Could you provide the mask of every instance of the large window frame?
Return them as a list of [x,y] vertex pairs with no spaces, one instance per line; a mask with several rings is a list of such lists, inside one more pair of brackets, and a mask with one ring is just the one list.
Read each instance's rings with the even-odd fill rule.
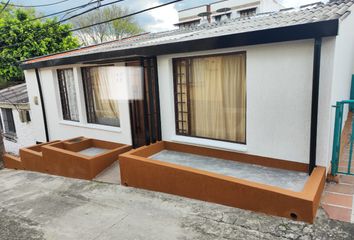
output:
[[245,10],[240,10],[239,13],[240,17],[244,18],[247,17],[255,16],[257,13],[257,7],[252,7],[254,8],[243,9]]
[[3,125],[3,129],[5,137],[10,140],[14,140],[17,136],[16,131],[16,127],[13,114],[13,109],[11,108],[1,108],[2,117]]
[[[247,144],[247,96],[245,102],[245,114],[244,119],[245,123],[244,130],[245,137],[244,141],[235,141],[224,139],[215,138],[209,137],[199,136],[195,134],[192,134],[190,130],[191,128],[190,121],[191,123],[191,114],[187,109],[188,120],[186,121],[188,125],[187,130],[189,132],[184,132],[180,131],[179,122],[180,120],[185,121],[184,119],[180,119],[179,112],[178,103],[179,105],[178,98],[178,86],[177,82],[178,76],[178,61],[190,61],[196,58],[204,58],[222,56],[234,55],[243,54],[244,56],[245,74],[247,67],[247,58],[246,51],[237,51],[239,52],[234,52],[215,54],[209,54],[192,56],[175,58],[172,59],[173,69],[173,77],[174,99],[175,121],[175,134],[178,136],[188,137],[202,139],[211,140],[221,142],[226,142],[245,145]],[[190,108],[190,99],[189,101],[190,95],[189,90],[188,92],[184,93],[187,97],[187,108]],[[186,74],[186,84],[188,88],[188,86],[190,77]],[[247,79],[246,75],[244,80],[246,85]],[[247,89],[245,86],[245,95],[247,95]],[[188,72],[188,66],[186,69],[186,73]]]
[[92,81],[90,73],[90,69],[94,68],[107,67],[111,67],[115,65],[95,65],[93,66],[81,67],[81,79],[83,87],[84,98],[86,115],[87,121],[88,124],[92,124],[111,127],[117,128],[121,128],[121,119],[119,105],[119,101],[116,102],[118,109],[117,124],[112,124],[99,122],[96,115],[95,110],[95,103],[93,97],[94,90],[92,87]]

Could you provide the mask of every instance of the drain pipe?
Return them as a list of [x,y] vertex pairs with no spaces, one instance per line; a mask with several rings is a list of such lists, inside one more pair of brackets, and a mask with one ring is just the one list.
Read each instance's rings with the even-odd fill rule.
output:
[[43,96],[41,84],[39,73],[39,70],[36,68],[35,70],[37,83],[39,92],[41,106],[43,118],[44,125],[46,138],[46,141],[49,142],[49,136],[47,122],[46,113],[43,98]]
[[312,90],[311,116],[311,124],[310,141],[310,145],[309,168],[309,175],[311,174],[313,170],[316,166],[316,159],[317,139],[317,135],[318,113],[319,90],[320,69],[321,55],[322,38],[320,36],[319,38],[315,38],[314,47],[313,71]]

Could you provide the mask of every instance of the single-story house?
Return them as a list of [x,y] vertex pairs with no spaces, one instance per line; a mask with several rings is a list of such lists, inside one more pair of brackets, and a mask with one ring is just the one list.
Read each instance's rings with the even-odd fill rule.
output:
[[33,136],[35,131],[33,122],[31,120],[31,116],[30,105],[28,99],[27,88],[25,83],[16,85],[0,90],[0,125],[4,142],[5,150],[10,153],[18,155],[20,148],[35,144],[36,142]]
[[[25,73],[32,114],[32,120],[38,128],[35,136],[37,141],[68,138],[82,135],[141,146],[161,139],[249,153],[258,155],[328,167],[330,162],[334,110],[332,106],[338,100],[349,99],[354,54],[353,49],[353,1],[343,0],[304,6],[297,9],[287,9],[244,18],[238,18],[223,22],[157,33],[144,34],[120,40],[27,60],[22,65]],[[133,77],[144,79],[144,100],[128,100],[114,96],[109,100],[114,91],[96,92],[94,84],[100,84],[111,70],[111,66],[127,67],[139,66],[142,73]],[[105,94],[108,100],[104,105],[96,101]],[[194,80],[188,87],[183,85],[187,78]],[[191,92],[196,95],[191,99]]]
[[[33,121],[37,129],[34,136],[36,141],[43,142],[72,138],[72,140],[53,144],[61,147],[61,152],[69,153],[65,148],[82,145],[83,139],[90,138],[130,145],[135,149],[119,155],[120,174],[123,185],[155,190],[311,222],[314,219],[324,185],[325,172],[329,170],[332,148],[335,105],[336,101],[350,99],[351,79],[354,67],[354,14],[354,0],[339,0],[326,3],[317,3],[294,9],[286,9],[158,33],[148,33],[119,40],[27,60],[21,64],[25,74]],[[44,156],[54,145],[45,147],[35,146],[37,156]],[[21,159],[12,162],[21,167]],[[44,162],[50,166],[51,160]],[[71,163],[67,157],[64,162]]]

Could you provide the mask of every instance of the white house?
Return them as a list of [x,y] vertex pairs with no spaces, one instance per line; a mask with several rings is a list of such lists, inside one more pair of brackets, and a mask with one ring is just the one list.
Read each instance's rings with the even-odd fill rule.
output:
[[181,10],[178,12],[179,18],[179,22],[174,25],[181,27],[187,27],[199,24],[205,22],[217,22],[232,18],[252,16],[253,15],[268,12],[276,11],[282,9],[283,7],[278,1],[274,0],[224,0],[220,1],[216,1],[212,3]]
[[[26,76],[32,121],[36,129],[34,135],[37,142],[84,136],[130,144],[136,147],[160,140],[165,140],[243,152],[250,154],[310,164],[310,171],[316,165],[328,167],[330,163],[334,118],[333,106],[337,100],[349,99],[353,70],[354,44],[354,8],[352,0],[340,0],[327,3],[318,3],[298,8],[265,13],[165,32],[145,34],[121,40],[28,60],[22,64]],[[128,84],[137,85],[129,96],[123,95]],[[140,81],[143,92],[137,87]]]
[[0,125],[4,142],[5,150],[10,153],[18,155],[20,148],[32,145],[36,143],[34,136],[33,138],[34,132],[33,123],[31,120],[31,115],[30,106],[28,100],[26,84],[24,83],[13,86],[0,90],[0,109],[1,107],[0,116]]

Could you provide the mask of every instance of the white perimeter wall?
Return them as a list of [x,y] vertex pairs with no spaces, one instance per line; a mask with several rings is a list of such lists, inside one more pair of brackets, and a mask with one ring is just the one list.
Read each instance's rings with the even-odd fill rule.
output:
[[[78,100],[78,107],[80,118],[80,122],[76,122],[63,120],[57,79],[56,69],[50,68],[40,69],[40,76],[42,88],[44,105],[45,107],[50,140],[59,140],[82,136],[110,141],[113,141],[127,144],[131,144],[129,109],[127,100],[120,100],[119,103],[120,119],[121,127],[114,127],[87,123],[83,88],[81,80],[81,75],[80,66],[74,66],[74,71],[74,75]],[[33,120],[37,128],[36,138],[40,141],[45,141],[45,134],[41,106],[34,104],[34,97],[39,97],[38,87],[34,70],[25,71],[31,108],[35,115]],[[73,66],[65,66],[68,67],[73,67]]]
[[186,54],[158,56],[159,79],[161,110],[162,132],[164,140],[184,142],[201,145],[238,151],[244,151],[250,154],[258,155],[294,161],[308,163],[309,153],[311,106],[313,59],[313,40],[308,40],[244,47],[204,52],[192,53],[187,55],[200,55],[241,51],[246,51],[247,59],[247,144],[243,145],[203,139],[195,139],[175,135],[175,123],[173,89],[172,58],[186,56]]
[[[16,134],[17,138],[16,141],[10,141],[3,137],[4,141],[5,151],[8,152],[18,155],[19,154],[19,150],[20,148],[29,146],[33,145],[37,142],[36,141],[34,137],[35,129],[34,125],[36,125],[31,121],[26,123],[22,123],[20,120],[19,113],[16,109],[12,109],[13,116],[16,130]],[[3,120],[2,111],[1,114],[0,112],[1,116],[2,122]],[[29,110],[30,113],[31,119],[33,114]],[[4,122],[3,125],[4,127]]]
[[[332,68],[332,74],[331,91],[329,95],[330,97],[330,105],[335,105],[337,101],[347,100],[350,99],[351,79],[354,72],[354,33],[353,29],[354,23],[354,12],[353,14],[354,7],[351,7],[351,11],[352,13],[345,18],[340,20],[339,29],[339,33],[335,40],[333,40],[333,50],[332,59],[333,63]],[[333,132],[335,116],[335,108],[329,107],[330,114],[328,116],[328,128],[331,130],[328,134],[328,140],[327,155],[323,156],[326,166],[329,166],[331,158],[333,141]],[[346,121],[346,117],[348,112],[348,105],[345,108],[343,122]]]
[[[36,81],[36,77],[35,70],[25,70],[24,73],[25,75],[26,85],[28,93],[29,101],[31,112],[31,120],[33,124],[33,137],[36,141],[40,142],[44,142],[46,141],[44,125],[43,121],[43,117],[41,109],[41,104],[42,104],[39,98],[39,95],[38,86]],[[39,106],[35,104],[35,97],[37,97]]]

